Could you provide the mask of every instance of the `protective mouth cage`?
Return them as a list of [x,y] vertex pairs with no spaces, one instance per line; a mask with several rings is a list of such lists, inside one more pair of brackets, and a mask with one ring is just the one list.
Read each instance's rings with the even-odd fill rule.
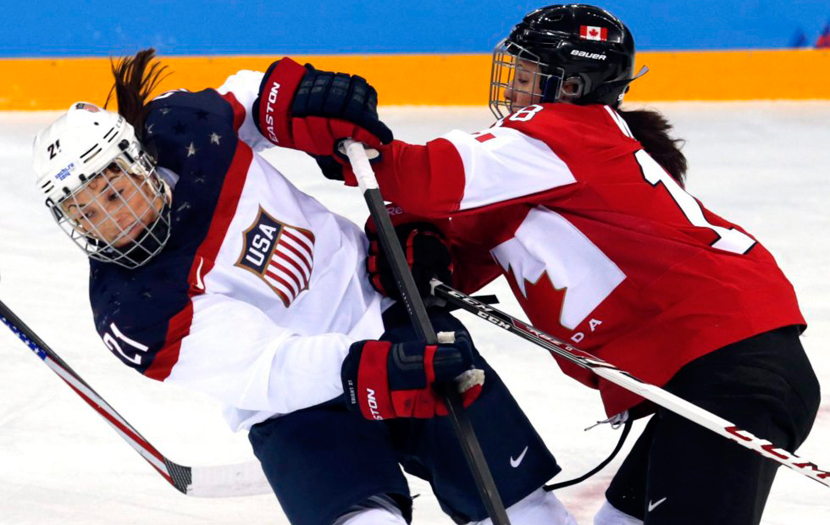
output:
[[115,157],[107,167],[87,177],[81,176],[84,182],[79,188],[60,199],[57,203],[47,200],[47,205],[61,228],[90,258],[104,262],[117,264],[130,269],[141,266],[162,249],[170,236],[170,190],[162,179],[156,174],[153,161],[147,154],[134,147],[132,154],[127,149]]
[[545,102],[555,102],[563,95],[572,98],[577,98],[582,95],[584,84],[580,78],[564,80],[565,73],[563,68],[551,68],[549,64],[544,63],[539,56],[517,44],[504,39],[494,49],[489,103],[490,109],[497,118],[502,118],[529,105]]

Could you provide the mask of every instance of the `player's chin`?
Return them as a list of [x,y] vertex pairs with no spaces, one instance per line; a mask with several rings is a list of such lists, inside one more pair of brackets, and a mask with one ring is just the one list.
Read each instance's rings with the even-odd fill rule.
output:
[[147,227],[141,221],[136,221],[136,222],[124,229],[121,235],[114,239],[111,243],[115,248],[123,248],[135,242],[143,234]]
[[151,208],[146,210],[139,220],[135,220],[132,224],[121,227],[121,233],[111,244],[117,248],[122,248],[137,241],[152,224],[158,219],[159,213]]

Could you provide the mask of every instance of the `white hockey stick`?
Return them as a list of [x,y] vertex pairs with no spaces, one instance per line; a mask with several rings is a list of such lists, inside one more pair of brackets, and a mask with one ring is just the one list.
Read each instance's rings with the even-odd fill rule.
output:
[[162,454],[122,417],[0,300],[0,322],[6,325],[54,372],[63,380],[88,404],[99,413],[127,443],[131,446],[170,484],[185,495],[201,497],[230,497],[266,494],[272,492],[258,461],[218,466],[198,467],[183,466],[170,460]]
[[770,441],[760,438],[724,419],[654,385],[646,383],[613,365],[574,347],[524,322],[479,301],[442,283],[434,278],[431,282],[433,295],[461,308],[487,321],[496,326],[519,336],[578,366],[588,369],[605,379],[722,436],[758,453],[830,488],[830,472],[819,469],[817,465],[788,451],[776,447]]

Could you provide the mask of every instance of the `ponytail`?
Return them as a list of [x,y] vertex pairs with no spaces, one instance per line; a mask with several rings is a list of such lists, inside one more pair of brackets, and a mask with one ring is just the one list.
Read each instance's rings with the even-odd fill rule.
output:
[[155,50],[151,48],[140,51],[133,56],[124,58],[112,63],[112,71],[115,79],[115,83],[108,96],[104,107],[108,105],[114,92],[118,107],[118,113],[124,117],[134,128],[140,141],[144,136],[144,123],[149,112],[148,99],[151,93],[159,84],[163,78],[162,74],[166,68],[155,59]]
[[645,109],[628,111],[617,109],[617,111],[627,123],[634,136],[642,145],[645,151],[683,187],[685,183],[685,176],[687,169],[687,161],[681,149],[685,141],[681,139],[674,139],[667,133],[674,127],[658,111]]

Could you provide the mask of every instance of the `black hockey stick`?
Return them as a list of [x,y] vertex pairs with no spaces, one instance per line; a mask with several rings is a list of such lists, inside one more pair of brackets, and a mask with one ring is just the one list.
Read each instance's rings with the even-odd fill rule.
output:
[[568,344],[524,322],[475,299],[442,283],[434,278],[431,282],[433,295],[465,310],[503,329],[546,349],[551,353],[583,368],[588,369],[603,378],[726,438],[754,451],[830,488],[830,472],[819,469],[817,465],[790,452],[776,447],[770,441],[760,438],[724,419],[654,385],[646,383],[613,365]]
[[[426,344],[437,344],[437,337],[406,261],[406,257],[397,239],[373,171],[367,157],[363,144],[352,140],[346,140],[343,144],[377,229],[381,245],[391,265],[397,286],[401,294],[412,324]],[[483,502],[494,525],[509,525],[509,519],[468,416],[464,411],[463,404],[459,394],[450,387],[442,392],[451,420]]]
[[0,300],[0,321],[7,326],[54,372],[88,404],[102,416],[124,440],[128,442],[166,481],[185,495],[203,497],[227,497],[266,494],[272,492],[258,461],[236,464],[205,467],[191,467],[178,464],[170,460],[162,454],[122,417],[48,346]]

